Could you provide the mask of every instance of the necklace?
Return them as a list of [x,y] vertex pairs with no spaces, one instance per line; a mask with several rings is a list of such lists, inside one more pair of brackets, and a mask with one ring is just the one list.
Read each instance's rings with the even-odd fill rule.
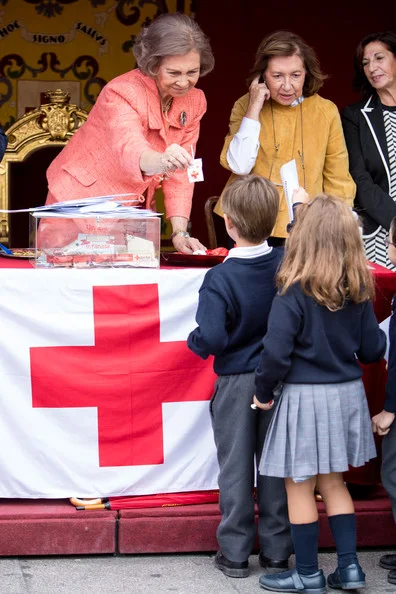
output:
[[173,97],[169,97],[171,98],[165,103],[167,104],[162,104],[162,112],[165,114],[167,114],[169,111],[172,105],[173,101]]
[[305,168],[304,151],[304,147],[303,126],[303,121],[302,106],[302,102],[300,102],[300,119],[301,141],[301,151],[297,151],[301,159],[301,163],[303,172],[303,184],[304,190],[306,187],[306,181]]
[[[303,172],[303,184],[304,190],[306,187],[305,162],[304,157],[304,148],[303,125],[302,101],[299,101],[300,111],[300,122],[301,144],[301,150],[297,151],[299,156],[301,160],[301,164]],[[271,115],[272,120],[273,138],[274,151],[269,173],[268,179],[271,180],[271,176],[275,159],[279,150],[280,145],[281,144],[277,143],[276,137],[275,122],[274,117],[273,104],[272,99],[270,99]]]
[[271,114],[272,122],[273,136],[274,152],[270,168],[269,175],[268,179],[271,180],[271,176],[275,158],[278,152],[279,148],[279,144],[277,144],[276,140],[276,136],[274,119],[273,104],[272,99],[270,99]]

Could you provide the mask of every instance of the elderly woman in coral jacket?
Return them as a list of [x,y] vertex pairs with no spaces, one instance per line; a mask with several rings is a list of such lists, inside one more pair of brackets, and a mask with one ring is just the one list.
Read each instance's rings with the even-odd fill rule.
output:
[[[154,192],[162,184],[166,214],[172,225],[172,239],[174,248],[187,254],[205,247],[187,232],[194,184],[189,183],[186,169],[191,163],[199,135],[200,121],[206,110],[206,100],[202,91],[195,88],[198,79],[213,69],[214,61],[208,40],[195,21],[181,13],[161,15],[142,31],[135,42],[134,51],[138,68],[114,79],[104,87],[86,122],[51,164],[47,172],[49,193],[46,204],[73,199],[104,195],[132,193],[144,195],[147,207],[155,209]],[[76,238],[77,230],[72,220],[61,222],[41,221],[40,242],[42,246],[53,245],[55,233],[57,245],[65,245]]]

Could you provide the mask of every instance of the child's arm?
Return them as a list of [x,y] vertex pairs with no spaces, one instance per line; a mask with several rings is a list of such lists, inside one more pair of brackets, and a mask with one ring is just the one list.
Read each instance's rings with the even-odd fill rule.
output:
[[224,351],[228,344],[228,334],[226,330],[227,316],[227,302],[220,292],[206,282],[206,276],[199,294],[199,301],[196,316],[196,320],[198,327],[192,331],[188,337],[187,342],[188,347],[201,358],[206,359],[210,355],[219,355]]
[[379,328],[371,300],[364,304],[361,321],[361,343],[360,348],[356,354],[361,363],[366,364],[380,361],[384,356],[386,349],[386,334]]
[[296,213],[301,205],[309,202],[310,198],[308,194],[303,187],[300,186],[298,189],[293,190],[292,198],[293,206],[292,204],[293,211],[293,215],[294,219],[287,226],[287,232],[290,233],[294,225],[294,221],[296,217]]
[[263,341],[263,350],[261,356],[260,362],[256,371],[255,381],[256,385],[256,397],[259,402],[263,403],[267,403],[273,399],[273,390],[276,386],[278,382],[284,379],[291,365],[291,357],[294,347],[294,341],[299,331],[302,315],[302,311],[299,309],[297,301],[289,294],[293,291],[289,290],[287,294],[282,296],[277,295],[274,300],[271,309],[268,322],[268,329]]

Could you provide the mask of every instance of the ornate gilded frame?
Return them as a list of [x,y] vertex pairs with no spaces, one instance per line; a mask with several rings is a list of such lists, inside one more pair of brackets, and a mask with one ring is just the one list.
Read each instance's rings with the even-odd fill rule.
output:
[[[46,96],[48,102],[21,117],[7,130],[8,140],[8,145],[0,167],[0,209],[5,210],[9,208],[9,164],[13,162],[21,162],[31,153],[45,146],[64,146],[71,137],[87,119],[88,113],[75,105],[66,103],[70,97],[68,92],[58,89],[54,91],[47,91]],[[9,229],[8,215],[0,212],[0,242],[7,242]]]

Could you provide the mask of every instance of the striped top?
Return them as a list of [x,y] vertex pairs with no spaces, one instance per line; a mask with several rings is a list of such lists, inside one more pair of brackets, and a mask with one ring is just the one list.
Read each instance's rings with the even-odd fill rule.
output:
[[[389,171],[390,175],[389,194],[392,199],[396,202],[396,107],[382,106],[389,162]],[[396,266],[391,263],[388,256],[388,251],[385,244],[385,240],[388,234],[386,228],[380,227],[379,231],[372,237],[365,240],[366,255],[367,259],[386,267],[391,270],[396,271]]]
[[383,107],[383,113],[386,137],[389,159],[390,183],[389,194],[395,201],[396,197],[396,107],[387,107]]

